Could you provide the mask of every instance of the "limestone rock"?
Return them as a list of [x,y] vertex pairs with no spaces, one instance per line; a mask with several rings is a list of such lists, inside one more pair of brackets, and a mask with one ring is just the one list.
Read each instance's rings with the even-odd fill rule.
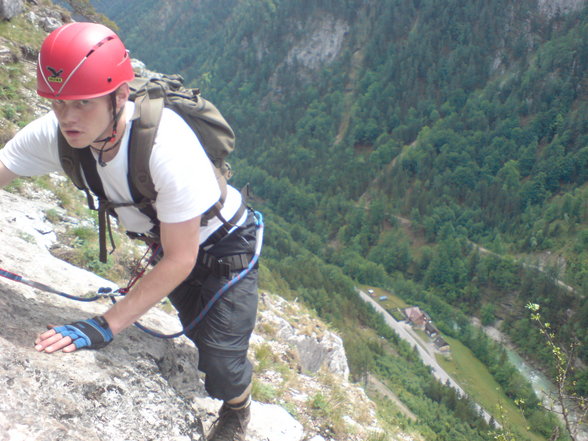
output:
[[25,14],[26,19],[33,25],[42,29],[47,33],[51,32],[71,20],[61,8],[41,6],[36,6]]
[[23,4],[22,0],[0,0],[0,19],[5,20],[9,20],[20,14],[23,10]]
[[277,329],[277,336],[296,347],[302,372],[317,373],[323,366],[330,372],[348,380],[349,370],[342,339],[332,332],[317,325],[317,321],[310,320],[309,323],[313,323],[314,328],[306,328],[303,332],[295,327],[277,313],[279,309],[284,309],[288,303],[281,299],[275,299],[271,300],[267,297],[261,297],[266,305],[273,305],[267,310],[261,310],[258,321],[272,323]]
[[17,56],[11,51],[9,47],[2,45],[2,41],[0,38],[0,64],[11,64],[17,62],[18,60]]
[[248,436],[261,440],[302,441],[304,435],[303,426],[289,415],[285,409],[279,406],[261,403],[253,402],[252,407],[252,414],[263,415],[263,418],[257,418],[252,420],[248,429]]
[[[54,441],[66,439],[70,441],[122,441],[135,440],[182,441],[201,440],[201,433],[212,424],[221,402],[208,398],[197,370],[198,352],[185,337],[173,340],[156,339],[133,327],[119,334],[110,345],[100,351],[82,350],[71,353],[42,354],[34,350],[33,343],[37,334],[45,330],[47,324],[58,325],[100,314],[108,308],[108,302],[77,302],[18,283],[0,277],[0,386],[3,398],[0,402],[0,441]],[[43,215],[48,209],[57,207],[48,194],[37,192],[34,201],[0,190],[0,267],[68,293],[79,295],[95,291],[101,286],[115,286],[110,282],[53,257],[48,251],[56,239],[51,225]],[[302,426],[278,405],[254,403],[249,441],[300,441],[303,436]],[[176,316],[154,307],[140,322],[162,333],[173,333],[180,329]]]
[[[376,417],[375,407],[360,386],[348,383],[349,370],[341,339],[302,305],[295,302],[289,302],[277,296],[262,291],[257,325],[252,340],[252,352],[258,351],[262,354],[261,359],[254,360],[258,366],[257,382],[270,390],[282,391],[272,400],[285,403],[294,413],[304,428],[306,439],[350,441],[362,441],[382,433]],[[337,410],[330,416],[316,417],[316,403],[322,401],[326,403],[337,402]],[[334,438],[330,428],[333,422],[332,418],[338,419],[345,428]],[[299,372],[298,376],[292,376],[291,372]]]
[[308,31],[303,39],[289,51],[286,62],[289,66],[298,63],[309,69],[314,70],[332,62],[337,56],[341,50],[344,38],[349,29],[348,23],[329,14],[324,14],[319,17],[313,18],[311,23],[306,24]]
[[553,18],[559,15],[564,15],[568,13],[577,11],[584,7],[586,0],[538,0],[538,4],[539,10],[542,14],[548,18]]
[[[0,286],[0,382],[4,396],[0,403],[0,436],[0,440],[113,440],[146,439],[185,441],[200,439],[201,427],[197,413],[193,411],[192,404],[178,393],[159,368],[159,364],[177,347],[176,353],[193,363],[196,355],[186,341],[171,342],[152,338],[134,328],[121,334],[114,343],[100,351],[77,351],[71,354],[40,354],[32,348],[36,334],[43,331],[47,324],[62,324],[103,312],[108,304],[75,302],[56,295],[34,290],[27,286],[2,279]],[[53,205],[40,201],[30,204],[20,197],[2,192],[0,222],[1,245],[0,256],[1,267],[49,285],[65,292],[80,294],[113,284],[89,273],[52,257],[46,249],[52,242],[50,225],[44,220],[43,211]],[[175,326],[174,318],[160,311],[155,311],[147,323],[157,328]],[[186,373],[196,385],[200,379],[193,369]]]

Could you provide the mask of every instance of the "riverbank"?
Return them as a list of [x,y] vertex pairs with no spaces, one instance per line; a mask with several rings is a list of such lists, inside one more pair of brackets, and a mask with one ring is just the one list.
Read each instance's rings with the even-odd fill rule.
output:
[[[530,361],[521,356],[518,352],[518,348],[514,345],[508,336],[494,326],[483,326],[478,318],[472,318],[472,324],[477,327],[483,330],[487,336],[504,347],[507,353],[509,360],[513,365],[530,383],[537,396],[546,408],[561,417],[561,408],[554,398],[557,392],[557,387],[541,370]],[[576,437],[577,441],[588,441],[588,424],[585,423],[580,426]],[[572,412],[572,418],[577,419],[579,414]]]
[[517,347],[515,346],[507,335],[494,326],[483,326],[478,318],[472,317],[472,324],[483,330],[488,337],[502,346],[507,352],[509,360],[526,379],[530,382],[539,398],[546,404],[552,405],[554,401],[549,399],[549,396],[556,392],[557,388],[547,376],[542,372],[541,368],[533,364],[534,363],[520,355]]

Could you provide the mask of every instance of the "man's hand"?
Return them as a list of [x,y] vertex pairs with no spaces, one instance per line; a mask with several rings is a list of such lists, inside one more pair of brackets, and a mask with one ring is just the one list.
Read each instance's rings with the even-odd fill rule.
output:
[[35,342],[35,349],[40,352],[44,352],[51,353],[60,350],[64,352],[72,352],[79,348],[99,349],[105,346],[113,340],[113,334],[106,320],[102,316],[98,316],[91,319],[85,320],[62,326],[54,327],[39,336]]

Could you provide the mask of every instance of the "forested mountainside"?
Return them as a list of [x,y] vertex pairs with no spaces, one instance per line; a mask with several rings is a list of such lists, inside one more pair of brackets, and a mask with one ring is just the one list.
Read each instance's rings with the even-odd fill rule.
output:
[[[372,1],[335,0],[313,1],[145,1],[138,11],[131,2],[99,1],[96,6],[117,22],[134,55],[161,72],[179,73],[215,101],[238,131],[238,165],[237,182],[251,181],[258,196],[289,225],[287,236],[322,259],[338,265],[359,282],[384,285],[403,278],[470,314],[479,314],[485,305],[496,305],[495,316],[504,317],[522,333],[529,329],[520,307],[531,300],[544,306],[551,322],[584,339],[588,316],[588,268],[585,184],[588,178],[587,111],[588,17],[583,1],[498,1],[416,0]],[[521,261],[547,268],[546,278],[520,267]],[[270,244],[276,253],[287,250],[289,240],[283,237]],[[556,277],[573,287],[568,292],[550,283]],[[480,254],[474,242],[505,257]],[[412,234],[406,235],[400,227],[402,218],[410,221]],[[588,347],[584,344],[579,355],[588,360]],[[507,310],[498,307],[500,301],[512,306]],[[526,334],[521,341],[534,339]]]
[[[434,381],[411,348],[402,344],[353,290],[356,283],[381,287],[426,310],[443,333],[464,343],[485,365],[505,394],[503,399],[525,401],[523,413],[532,432],[517,433],[517,439],[549,439],[555,423],[543,413],[533,392],[506,360],[506,355],[470,323],[473,316],[501,328],[522,351],[549,370],[553,357],[524,305],[535,302],[563,345],[578,341],[573,389],[581,394],[588,394],[587,370],[588,280],[586,199],[586,80],[588,14],[583,0],[506,0],[461,2],[456,0],[257,0],[145,1],[95,0],[95,7],[116,22],[132,54],[153,70],[184,75],[188,84],[198,87],[221,109],[238,134],[238,147],[231,161],[236,171],[233,185],[253,184],[253,204],[264,212],[267,225],[264,265],[270,270],[265,283],[306,302],[342,331],[354,379],[377,375],[405,403],[416,419],[396,416],[395,406],[382,399],[381,412],[403,425],[418,428],[427,440],[489,440],[495,437],[468,401]],[[492,413],[506,427],[500,412]]]

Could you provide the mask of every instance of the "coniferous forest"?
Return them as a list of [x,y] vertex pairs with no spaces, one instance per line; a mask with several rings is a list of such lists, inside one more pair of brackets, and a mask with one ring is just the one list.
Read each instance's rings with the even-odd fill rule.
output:
[[[482,361],[510,399],[525,400],[524,413],[536,439],[550,439],[555,421],[543,411],[532,389],[505,360],[504,352],[472,325],[472,316],[508,335],[519,351],[555,378],[554,357],[525,305],[536,304],[562,348],[575,347],[572,392],[588,396],[588,205],[588,9],[552,8],[537,0],[264,0],[140,1],[101,0],[94,6],[116,23],[133,56],[160,73],[179,73],[219,107],[237,133],[238,146],[230,161],[236,171],[232,185],[252,184],[254,206],[264,212],[267,225],[264,256],[266,286],[304,301],[342,332],[354,378],[358,381],[368,372],[380,374],[419,418],[419,428],[430,440],[491,440],[490,429],[469,404],[425,374],[413,350],[399,342],[377,314],[356,296],[355,284],[385,288],[409,303],[424,307],[444,334],[460,341]],[[396,343],[394,356],[384,349],[378,335]],[[370,328],[375,336],[357,331]]]

